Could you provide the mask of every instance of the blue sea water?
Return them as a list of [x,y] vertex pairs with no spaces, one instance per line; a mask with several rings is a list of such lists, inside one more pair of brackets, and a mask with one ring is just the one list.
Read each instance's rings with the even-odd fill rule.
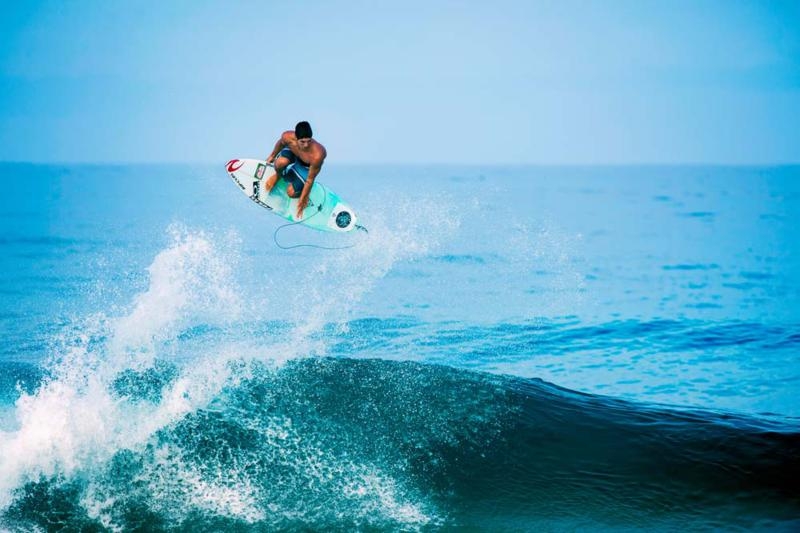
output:
[[0,163],[3,193],[0,223],[0,527],[11,530],[162,531],[387,530],[622,530],[799,529],[800,507],[800,167],[584,167],[328,166],[320,179],[352,204],[369,233],[327,236],[294,226],[279,231],[280,243],[351,247],[341,250],[279,249],[272,240],[282,220],[246,199],[218,165],[53,166]]

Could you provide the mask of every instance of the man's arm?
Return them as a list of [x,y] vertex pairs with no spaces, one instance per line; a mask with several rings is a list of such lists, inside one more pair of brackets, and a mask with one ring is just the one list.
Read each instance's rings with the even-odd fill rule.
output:
[[303,211],[308,204],[310,192],[313,186],[314,181],[321,169],[322,163],[314,163],[309,166],[309,172],[306,180],[306,184],[303,188],[298,204],[296,220],[301,220],[302,218]]
[[285,132],[279,138],[275,145],[273,150],[266,160],[267,163],[270,164],[272,163],[277,155],[286,144],[284,141]]

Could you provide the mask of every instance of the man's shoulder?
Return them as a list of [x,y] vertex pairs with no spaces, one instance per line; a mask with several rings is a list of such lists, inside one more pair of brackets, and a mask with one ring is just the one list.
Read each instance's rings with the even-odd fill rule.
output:
[[326,149],[320,144],[314,152],[313,156],[311,158],[312,163],[321,165],[326,158],[327,154]]

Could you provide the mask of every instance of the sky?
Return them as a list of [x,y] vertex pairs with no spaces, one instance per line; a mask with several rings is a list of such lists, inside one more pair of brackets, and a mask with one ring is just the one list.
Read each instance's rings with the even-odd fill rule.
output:
[[236,157],[266,158],[279,134],[301,120],[310,120],[317,139],[328,148],[328,162],[383,164],[683,164],[772,165],[800,163],[800,1],[677,0],[528,1],[293,1],[289,2],[108,0],[0,1],[0,160],[54,163],[223,162]]

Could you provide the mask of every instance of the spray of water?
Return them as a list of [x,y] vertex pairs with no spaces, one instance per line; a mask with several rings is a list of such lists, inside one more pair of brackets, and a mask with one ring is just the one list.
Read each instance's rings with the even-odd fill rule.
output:
[[149,269],[150,285],[146,291],[136,297],[130,313],[118,318],[109,318],[99,314],[88,317],[81,326],[65,332],[57,352],[49,363],[50,376],[35,393],[21,395],[16,404],[17,430],[0,434],[0,505],[5,507],[10,503],[14,489],[29,481],[60,476],[68,478],[103,464],[119,449],[140,447],[157,430],[208,402],[228,377],[225,361],[202,357],[164,392],[157,406],[131,403],[115,394],[111,385],[122,370],[147,368],[152,365],[160,344],[174,337],[192,316],[210,320],[220,309],[235,310],[237,303],[226,261],[214,253],[214,246],[207,235],[171,228],[172,243],[156,257]]
[[[282,352],[266,339],[248,337],[240,322],[249,306],[237,284],[236,266],[242,260],[229,245],[217,245],[211,235],[176,226],[169,228],[170,244],[157,254],[148,269],[149,287],[134,298],[127,313],[112,318],[98,312],[64,332],[48,365],[49,376],[34,393],[22,394],[15,405],[16,429],[0,434],[0,509],[8,509],[23,486],[43,480],[86,480],[80,503],[88,516],[113,529],[115,503],[121,496],[105,480],[110,469],[123,451],[147,458],[138,478],[151,508],[167,514],[195,509],[250,522],[264,520],[267,514],[281,513],[279,507],[264,507],[264,490],[248,482],[242,465],[226,472],[209,472],[186,459],[179,443],[153,440],[194,413],[210,408],[223,389],[235,387],[248,374],[241,358],[250,356],[279,365],[292,357],[325,352],[324,341],[310,339],[331,321],[344,323],[360,299],[399,261],[421,257],[457,225],[448,219],[441,222],[442,231],[431,232],[422,239],[414,227],[392,225],[376,215],[369,236],[352,249],[315,260],[305,282],[304,300],[288,305],[295,320]],[[309,449],[306,442],[297,440],[295,463],[316,472],[328,481],[328,490],[359,504],[365,517],[378,512],[389,518],[416,523],[429,521],[423,508],[405,499],[397,480],[382,472],[378,465],[347,462]],[[185,332],[199,326],[222,332],[213,342],[193,344],[188,364],[179,364],[175,376],[161,384],[153,401],[142,401],[119,392],[118,381],[127,373],[145,372],[173,352]],[[291,431],[273,424],[257,430],[271,439],[261,451],[272,450],[279,456],[291,440]]]

